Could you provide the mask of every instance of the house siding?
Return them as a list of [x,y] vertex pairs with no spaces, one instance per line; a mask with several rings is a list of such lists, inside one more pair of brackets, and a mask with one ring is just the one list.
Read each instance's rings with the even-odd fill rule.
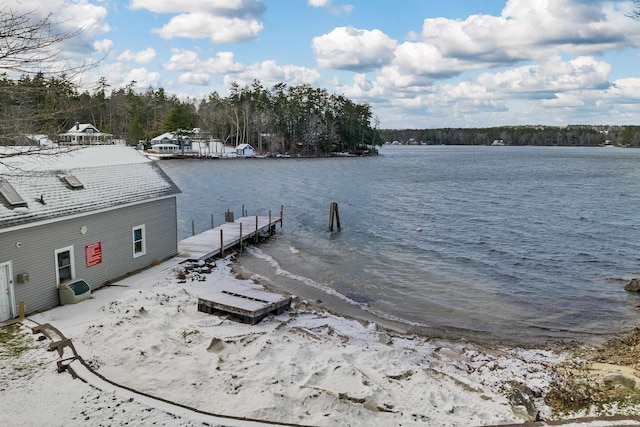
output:
[[[25,302],[25,311],[29,313],[43,310],[59,305],[59,300],[55,276],[56,268],[54,250],[70,246],[74,247],[75,277],[85,279],[92,289],[96,289],[110,281],[152,264],[153,260],[162,260],[175,255],[177,251],[177,223],[176,196],[172,196],[155,200],[49,223],[35,224],[31,227],[0,233],[0,262],[12,261],[13,271],[13,286],[16,303],[21,300]],[[145,224],[146,254],[135,258],[133,254],[132,228],[141,224]],[[90,267],[86,267],[85,246],[100,242],[102,253],[102,263]],[[29,273],[29,283],[18,283],[17,276],[24,273]],[[86,233],[82,234],[80,229],[86,225]]]

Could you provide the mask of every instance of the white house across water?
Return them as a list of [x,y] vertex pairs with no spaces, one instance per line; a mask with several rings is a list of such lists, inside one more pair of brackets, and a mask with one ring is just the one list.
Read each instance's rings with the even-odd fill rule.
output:
[[86,124],[77,123],[65,133],[58,135],[58,141],[60,145],[84,145],[107,144],[113,144],[113,135],[99,131],[94,125],[85,123]]

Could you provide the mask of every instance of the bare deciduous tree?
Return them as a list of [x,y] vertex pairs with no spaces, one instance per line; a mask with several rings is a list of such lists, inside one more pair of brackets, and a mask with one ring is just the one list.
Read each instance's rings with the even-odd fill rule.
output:
[[81,70],[83,66],[61,69],[55,66],[63,50],[63,42],[78,35],[80,30],[69,32],[59,32],[54,29],[59,26],[52,19],[53,14],[49,14],[43,18],[38,18],[35,11],[25,12],[17,12],[6,6],[0,10],[0,71],[21,75],[41,72],[50,73],[68,73]]
[[634,9],[626,14],[629,17],[636,20],[640,20],[640,0],[634,0]]
[[[6,6],[0,8],[0,82],[2,102],[0,108],[0,145],[30,145],[34,142],[25,135],[46,131],[40,128],[43,121],[42,112],[37,109],[38,101],[51,96],[51,86],[55,85],[54,91],[62,87],[73,88],[72,78],[87,69],[87,60],[75,65],[63,60],[64,42],[78,35],[81,31],[67,31],[59,30],[63,23],[54,21],[51,13],[43,17],[37,14],[35,10],[27,11],[18,11]],[[52,105],[50,116],[60,113]],[[6,151],[0,158],[10,155]]]
[[[0,150],[0,166],[5,166],[5,172],[0,174],[0,178],[13,169],[1,160],[27,154],[50,155],[55,153],[31,139],[27,135],[42,132],[38,127],[42,122],[41,114],[34,105],[51,94],[44,91],[54,85],[53,91],[63,87],[70,89],[74,87],[70,79],[88,69],[87,60],[75,65],[63,60],[64,42],[78,35],[81,31],[59,31],[63,23],[54,21],[52,13],[42,17],[33,10],[27,12],[15,10],[8,6],[0,7],[0,96],[3,100],[0,104],[0,145],[23,146],[19,148],[4,148]],[[59,106],[52,106],[50,110],[60,115]]]

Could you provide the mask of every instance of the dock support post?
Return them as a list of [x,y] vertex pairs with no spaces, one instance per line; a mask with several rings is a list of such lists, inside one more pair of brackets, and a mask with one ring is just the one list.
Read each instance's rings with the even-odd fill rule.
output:
[[192,236],[196,235],[195,234],[195,222],[192,218]]
[[212,212],[211,217],[211,227],[213,230],[214,226],[214,217]]
[[256,215],[255,218],[256,221],[255,226],[255,243],[258,243],[258,215]]
[[[242,222],[240,222],[239,227],[240,232],[239,243],[239,253],[243,252],[242,251],[243,236],[242,229]],[[244,206],[243,209],[244,211]]]
[[280,225],[282,229],[283,223],[283,209],[284,211],[283,205],[281,205],[280,214]]
[[220,254],[222,258],[224,255],[224,250],[223,235],[223,231],[224,230],[220,229]]
[[245,213],[245,208],[243,203],[242,206],[242,216],[243,218],[246,214]]
[[269,210],[269,214],[268,223],[269,234],[271,235],[273,234],[272,227],[271,222],[272,224],[272,219],[271,210]]
[[339,213],[338,203],[336,202],[331,202],[330,207],[330,209],[329,231],[334,231],[334,217],[336,222],[337,230],[340,231],[341,230],[341,226],[340,222]]

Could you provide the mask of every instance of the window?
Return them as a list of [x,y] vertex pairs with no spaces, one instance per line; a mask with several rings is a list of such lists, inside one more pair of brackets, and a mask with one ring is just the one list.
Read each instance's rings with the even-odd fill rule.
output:
[[146,254],[146,247],[145,228],[144,224],[133,228],[133,254],[134,258],[141,256]]
[[56,273],[57,283],[61,283],[65,281],[73,279],[75,275],[74,259],[73,250],[73,246],[68,247],[55,250]]

